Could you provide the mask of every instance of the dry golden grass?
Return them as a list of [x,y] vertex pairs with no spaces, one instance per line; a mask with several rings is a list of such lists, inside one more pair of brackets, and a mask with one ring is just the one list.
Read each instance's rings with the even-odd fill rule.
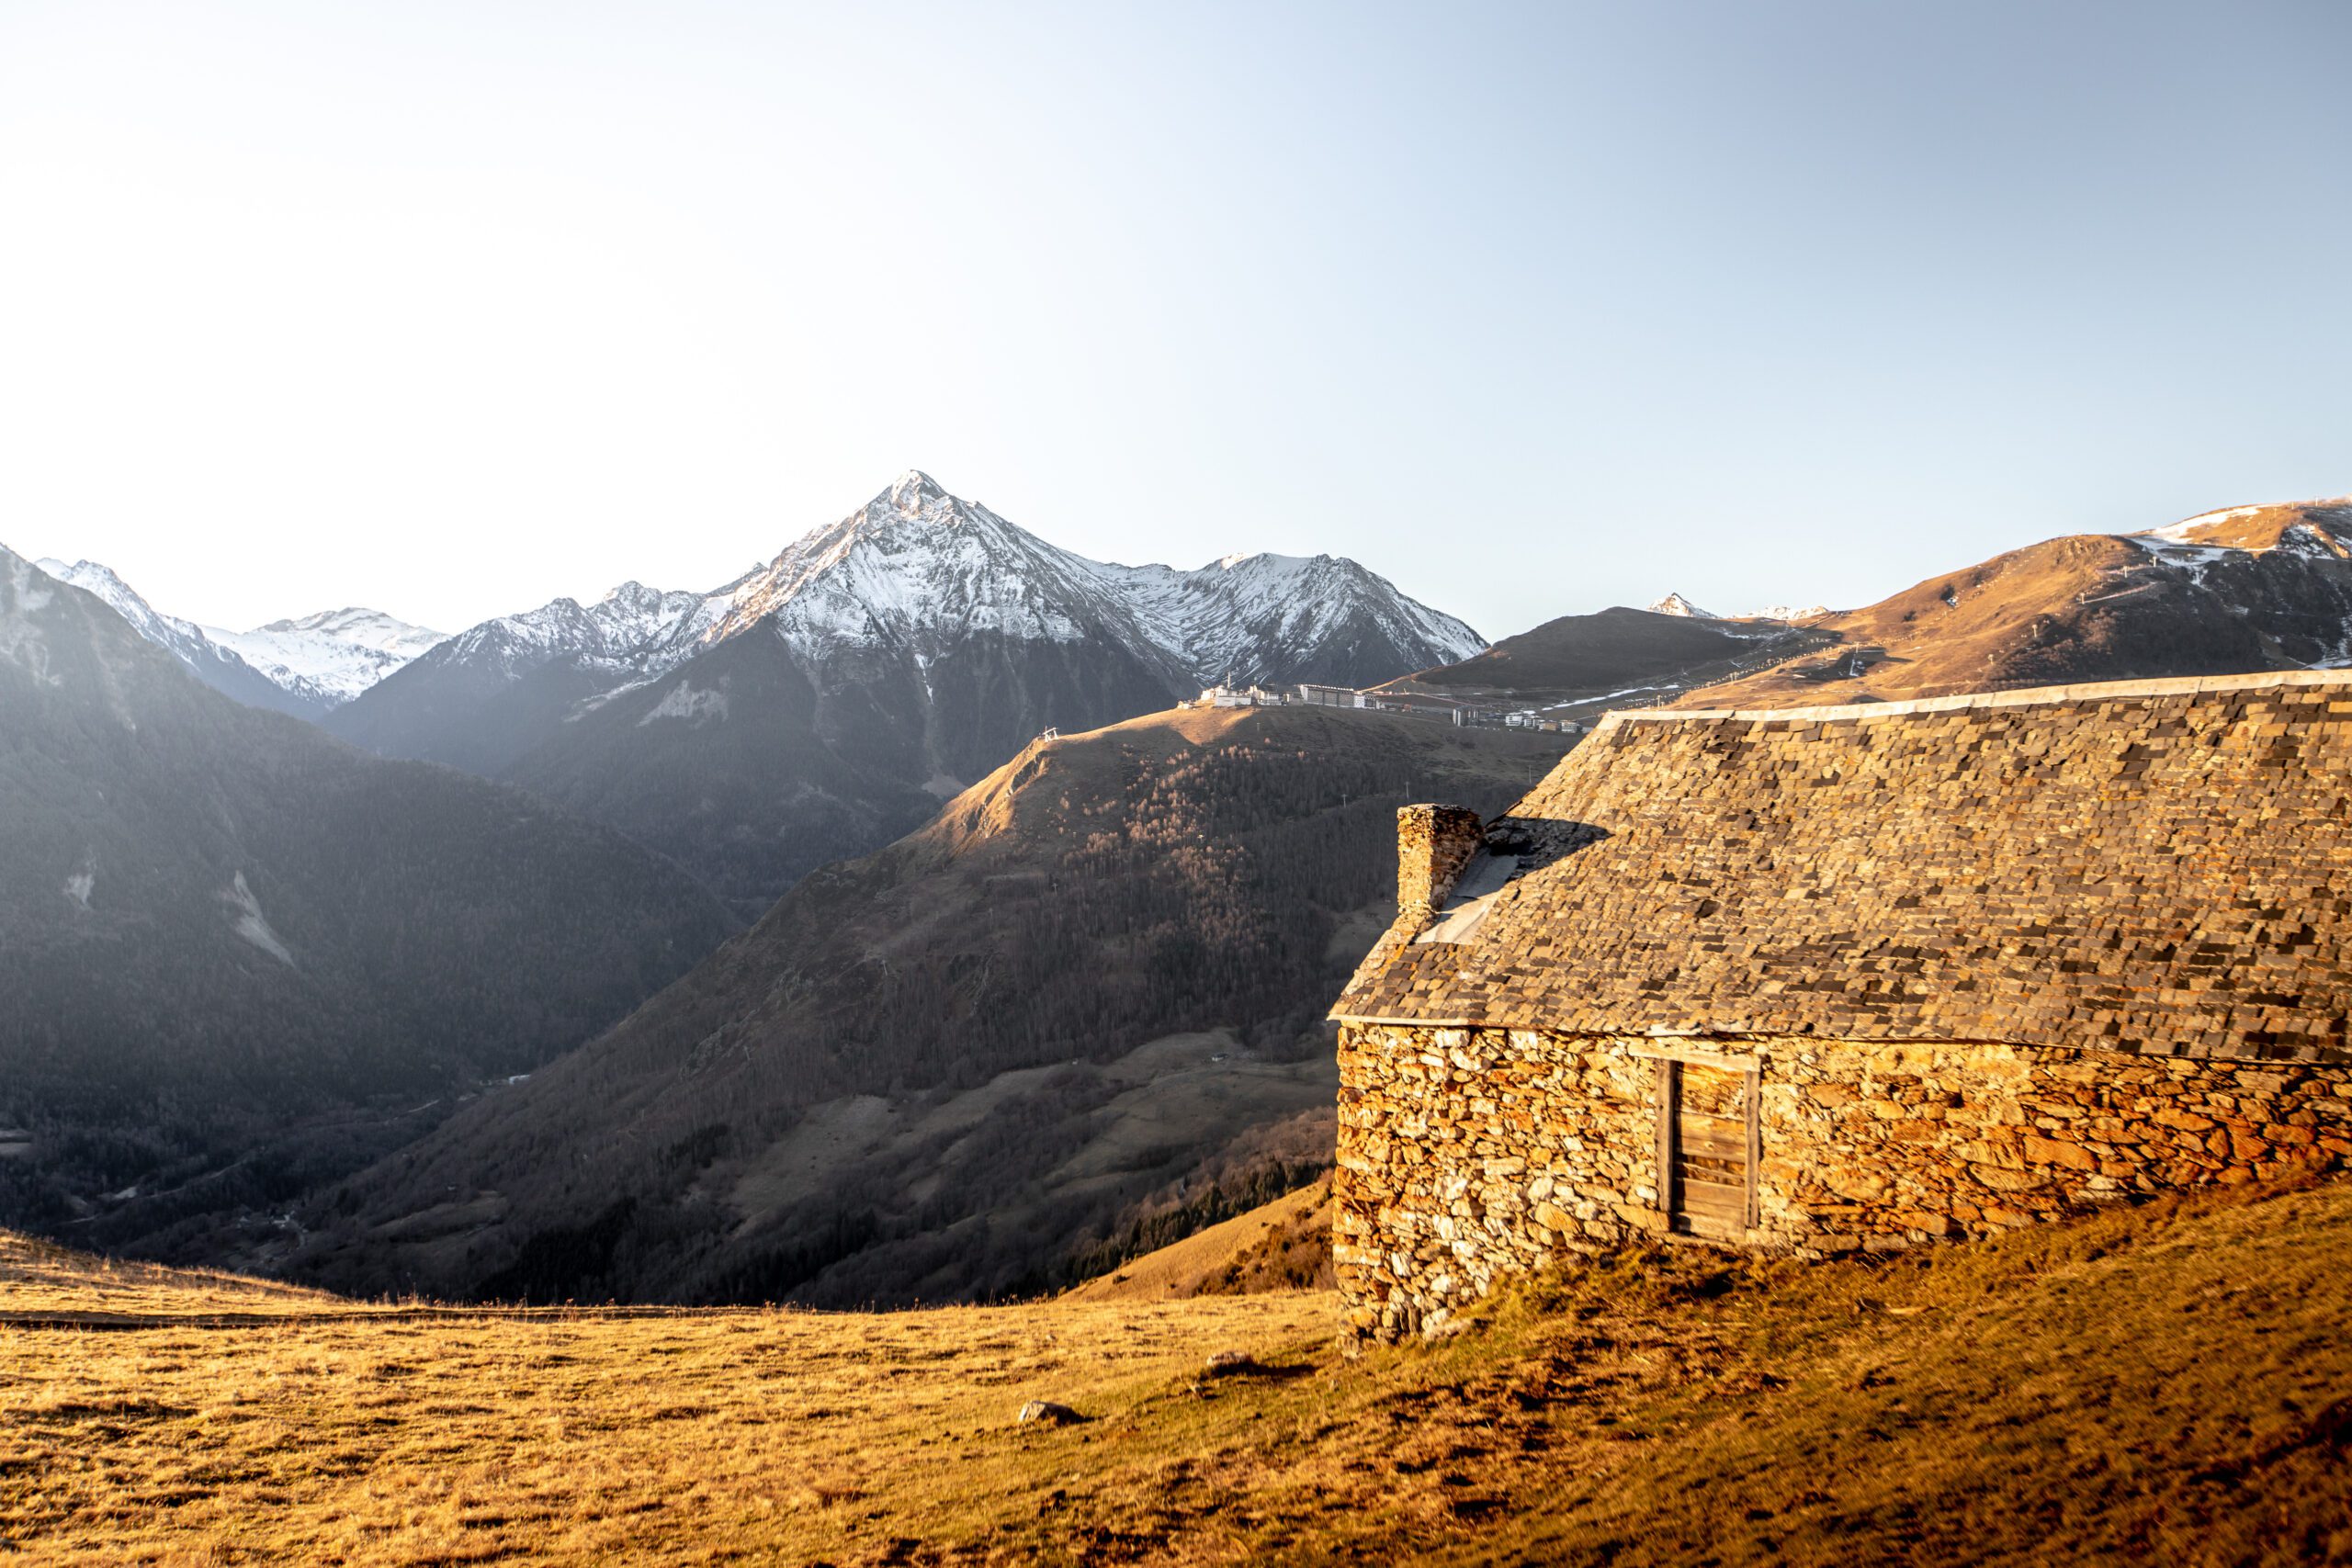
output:
[[[226,1284],[202,1283],[198,1322],[121,1329],[0,1327],[0,1536],[43,1562],[2300,1562],[2352,1559],[2345,1448],[2352,1438],[2352,1184],[2168,1203],[1890,1262],[1801,1267],[1686,1250],[1623,1256],[1526,1291],[1448,1344],[1343,1358],[1330,1340],[1333,1303],[1318,1293],[857,1314],[748,1311],[663,1315],[286,1313],[275,1322],[213,1326]],[[55,1312],[74,1292],[56,1278],[30,1289],[0,1281],[0,1312]],[[1025,1399],[1062,1400],[1093,1418],[1061,1429],[1012,1423]],[[1262,1374],[1203,1381],[1203,1359],[1228,1348],[1257,1356]]]
[[1188,1299],[1206,1294],[1235,1294],[1285,1288],[1328,1287],[1332,1280],[1329,1238],[1332,1222],[1330,1179],[1325,1179],[1136,1258],[1064,1292],[1063,1300],[1074,1302],[1136,1302]]

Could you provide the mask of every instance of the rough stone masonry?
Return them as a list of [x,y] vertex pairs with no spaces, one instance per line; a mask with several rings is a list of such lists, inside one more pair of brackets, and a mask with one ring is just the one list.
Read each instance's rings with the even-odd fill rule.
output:
[[2344,1165],[2352,1144],[2352,673],[2335,671],[2104,685],[1838,708],[1614,715],[1510,814],[1482,829],[1460,808],[1416,807],[1400,813],[1399,915],[1342,995],[1335,1261],[1351,1329],[1385,1338],[1436,1330],[1511,1273],[1650,1234],[1815,1257],[1988,1235],[2132,1195]]

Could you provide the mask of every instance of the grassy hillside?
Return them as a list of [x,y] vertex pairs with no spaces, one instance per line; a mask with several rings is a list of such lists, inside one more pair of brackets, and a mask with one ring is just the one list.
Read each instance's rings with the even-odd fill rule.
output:
[[1589,718],[1611,705],[1684,694],[1678,705],[1747,707],[1893,700],[2038,684],[2256,671],[2343,661],[2352,603],[2352,502],[2234,508],[2174,539],[2083,535],[2054,538],[1931,578],[1864,608],[1809,617],[1801,626],[1670,616],[1622,608],[1552,620],[1462,662],[1390,682],[1393,690],[1555,707],[1565,717]]
[[1557,758],[1560,738],[1464,729],[1385,714],[1295,708],[1171,712],[1035,746],[950,803],[935,821],[880,853],[816,872],[745,933],[605,1036],[513,1089],[501,1089],[303,1217],[317,1234],[299,1266],[315,1283],[504,1300],[800,1301],[823,1306],[966,1299],[1052,1288],[1271,1197],[1328,1166],[1337,1082],[1325,1008],[1394,908],[1395,807],[1415,798],[1455,799],[1492,813],[1517,797]]
[[2247,509],[2247,516],[2197,531],[2195,542],[2161,553],[2119,536],[2074,536],[2050,540],[1926,581],[1875,604],[1810,623],[1838,646],[1693,694],[1682,705],[1774,706],[1918,697],[2004,687],[2301,668],[2344,659],[2346,619],[2352,616],[2352,507],[2337,504]]
[[1330,1178],[1326,1178],[1125,1262],[1069,1290],[1066,1300],[1102,1302],[1150,1302],[1284,1289],[1330,1289],[1334,1284],[1330,1242],[1333,1220]]
[[[1341,1354],[1332,1298],[1310,1292],[1145,1303],[1069,1302],[858,1316],[753,1309],[650,1314],[322,1309],[277,1302],[264,1321],[220,1319],[220,1282],[198,1280],[185,1307],[107,1301],[105,1267],[60,1263],[28,1286],[20,1252],[0,1249],[0,1537],[45,1563],[761,1562],[860,1563],[1402,1561],[1444,1563],[2310,1562],[2352,1555],[2352,1495],[2342,1483],[2352,1430],[2352,1184],[2159,1202],[1975,1246],[1812,1267],[1738,1259],[1697,1247],[1624,1254],[1525,1291],[1444,1345]],[[21,1326],[76,1306],[116,1315],[116,1332]],[[1060,1401],[1087,1418],[1070,1427],[1016,1422],[1027,1400]],[[1255,1358],[1257,1371],[1209,1378],[1204,1361],[1227,1349]]]

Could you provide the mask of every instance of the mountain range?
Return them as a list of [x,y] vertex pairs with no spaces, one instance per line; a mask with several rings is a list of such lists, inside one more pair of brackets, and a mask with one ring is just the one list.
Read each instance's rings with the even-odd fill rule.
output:
[[[272,1200],[365,1158],[382,1141],[361,1112],[389,1099],[406,1108],[537,1066],[609,1024],[694,964],[734,929],[724,910],[683,872],[608,829],[583,822],[519,791],[437,768],[371,758],[301,721],[224,698],[103,600],[0,547],[0,1123],[26,1134],[30,1152],[0,1160],[0,1224],[81,1224],[95,1240],[153,1235],[184,1213]],[[305,1138],[325,1121],[338,1128],[315,1146]]]
[[446,641],[325,717],[328,729],[380,754],[440,761],[522,785],[623,830],[684,863],[750,919],[816,865],[891,842],[1046,728],[1086,729],[1159,710],[1216,681],[1364,684],[1471,653],[1485,644],[1466,625],[1419,604],[1357,563],[1332,557],[1233,556],[1195,570],[1101,564],[1057,547],[912,471],[854,513],[795,542],[770,563],[707,593],[665,592],[629,582],[592,606],[567,600],[477,626]]
[[373,610],[353,607],[275,622],[241,633],[209,627],[157,611],[109,567],[87,560],[68,563],[45,558],[37,566],[51,578],[95,594],[122,616],[142,637],[169,653],[202,682],[247,705],[316,719],[440,641],[442,635]]
[[2352,499],[2227,508],[2136,534],[2062,536],[1932,578],[1859,611],[1808,610],[1736,617],[1711,616],[1673,594],[1645,611],[1617,608],[1551,620],[1462,661],[1391,682],[1392,690],[1529,708],[1567,718],[1589,718],[1612,705],[1776,706],[1887,700],[2062,682],[2352,665]]

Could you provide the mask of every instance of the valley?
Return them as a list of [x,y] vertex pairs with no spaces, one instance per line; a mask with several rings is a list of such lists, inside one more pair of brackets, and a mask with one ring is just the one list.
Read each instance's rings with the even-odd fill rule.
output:
[[[302,1252],[258,1258],[340,1289],[516,1299],[791,1300],[834,1305],[997,1296],[1061,1284],[1114,1260],[1169,1210],[1213,1221],[1317,1175],[1328,1164],[1334,1073],[1323,1008],[1393,906],[1395,808],[1434,793],[1498,811],[1550,768],[1566,737],[1461,728],[1398,715],[1298,706],[1178,711],[1034,743],[897,845],[812,874],[756,925],[619,1027],[525,1085],[498,1091],[313,1207]],[[594,1179],[548,1150],[598,1148]]]

